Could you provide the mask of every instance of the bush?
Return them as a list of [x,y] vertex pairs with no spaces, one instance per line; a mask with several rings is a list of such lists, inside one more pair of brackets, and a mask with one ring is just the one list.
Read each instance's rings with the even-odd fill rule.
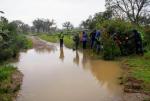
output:
[[32,47],[32,43],[30,39],[29,41],[24,35],[18,34],[17,33],[16,28],[13,24],[9,23],[6,21],[1,21],[0,19],[0,61],[4,61],[10,58],[15,57],[16,57],[16,56],[21,49],[27,49],[31,47]]
[[102,37],[103,45],[103,49],[104,47],[103,52],[103,58],[107,60],[112,60],[116,58],[114,57],[117,57],[121,55],[119,47],[115,44],[114,40],[106,33],[104,33]]
[[150,50],[150,26],[146,26],[144,29],[144,34],[145,32],[144,36],[145,34],[144,39],[146,46],[147,49]]

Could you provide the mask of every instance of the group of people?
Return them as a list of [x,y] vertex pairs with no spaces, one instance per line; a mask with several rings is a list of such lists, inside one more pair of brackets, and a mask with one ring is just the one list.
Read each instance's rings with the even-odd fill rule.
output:
[[[141,35],[137,30],[133,30],[131,33],[127,34],[124,35],[126,36],[122,36],[120,32],[117,32],[109,35],[111,36],[114,41],[118,46],[120,49],[122,55],[127,55],[133,53],[132,50],[134,51],[135,50],[137,54],[139,54],[143,55],[143,45]],[[75,33],[73,36],[74,46],[74,50],[77,50],[78,49],[81,42],[82,42],[82,45],[83,49],[86,49],[88,45],[91,49],[92,49],[96,51],[98,54],[103,48],[102,42],[103,43],[101,39],[102,39],[102,34],[99,30],[95,30],[93,31],[89,34],[85,31],[84,31],[80,33]],[[64,35],[62,31],[59,36],[60,42],[60,47],[63,47],[63,41]]]
[[95,50],[100,51],[101,47],[101,35],[100,31],[96,30],[94,30],[94,31],[89,34],[91,35],[88,35],[86,31],[81,32],[80,34],[78,33],[74,34],[73,39],[73,40],[75,44],[75,46],[74,44],[75,48],[73,48],[77,50],[79,46],[79,43],[82,42],[82,45],[83,49],[86,49],[89,44],[88,43],[90,39],[90,48],[93,49],[97,49]]

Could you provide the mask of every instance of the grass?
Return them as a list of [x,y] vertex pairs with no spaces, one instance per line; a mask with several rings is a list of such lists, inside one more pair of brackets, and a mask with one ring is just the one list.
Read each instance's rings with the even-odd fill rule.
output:
[[136,78],[136,79],[143,80],[144,82],[144,89],[145,91],[149,91],[150,93],[150,51],[146,53],[145,54],[142,58],[142,56],[134,56],[127,58],[127,63],[129,66],[129,68],[131,71],[130,75]]
[[[42,34],[38,36],[40,37],[40,38],[49,42],[51,42],[55,43],[59,42],[59,39],[57,34],[55,35]],[[72,36],[70,35],[65,35],[64,38],[64,43],[66,47],[71,48],[73,47],[73,43]]]
[[18,85],[18,83],[15,79],[14,81],[12,76],[16,73],[17,73],[17,68],[16,68],[11,65],[1,65],[0,68],[0,101],[13,101],[11,100],[15,97],[16,93],[20,88],[20,83],[21,83],[20,81]]
[[56,35],[52,35],[43,34],[39,35],[40,38],[49,42],[53,42],[54,43],[58,42],[58,36]]
[[26,45],[26,49],[30,49],[34,46],[33,45],[32,39],[28,38],[27,37]]

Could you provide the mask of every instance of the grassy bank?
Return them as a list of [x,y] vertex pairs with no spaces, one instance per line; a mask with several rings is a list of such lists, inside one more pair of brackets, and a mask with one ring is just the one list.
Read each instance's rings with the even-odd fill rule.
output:
[[27,37],[26,45],[26,49],[30,49],[34,46],[33,45],[32,39],[28,38]]
[[[57,34],[55,35],[42,34],[38,36],[40,37],[40,38],[49,42],[54,42],[55,43],[59,42],[59,39]],[[65,35],[64,39],[64,43],[66,47],[71,48],[73,47],[73,43],[72,36],[70,35]]]
[[150,93],[150,51],[144,54],[146,55],[143,56],[131,56],[125,59],[125,64],[126,64],[128,69],[126,70],[128,70],[126,76],[127,77],[132,77],[138,80],[139,80],[143,81],[142,86],[142,90],[143,88],[144,92],[146,92]]
[[17,69],[17,68],[10,65],[0,65],[0,101],[13,101],[17,95],[18,91],[20,88],[22,82],[22,78],[23,76]]

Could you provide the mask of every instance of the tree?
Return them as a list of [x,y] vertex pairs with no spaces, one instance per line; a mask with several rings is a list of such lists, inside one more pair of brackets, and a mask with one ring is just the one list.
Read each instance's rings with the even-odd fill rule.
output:
[[53,19],[52,20],[46,19],[37,19],[33,21],[33,23],[34,29],[35,27],[38,33],[41,32],[46,32],[46,33],[50,32],[51,28],[55,25],[55,23]]
[[35,20],[33,21],[33,25],[36,29],[38,33],[40,32],[40,28],[41,28],[43,23],[41,22],[44,22],[40,19]]
[[16,21],[12,21],[11,24],[12,24],[17,28],[17,32],[20,33],[26,33],[30,31],[30,26],[27,24],[26,24],[19,20],[14,20]]
[[149,8],[150,4],[150,0],[106,0],[106,7],[107,9],[111,9],[113,12],[114,16],[119,16],[120,18],[124,18],[129,20],[130,21],[135,24],[140,24],[140,18],[144,16],[146,15],[144,14],[148,14],[150,13]]
[[84,29],[88,29],[92,30],[96,28],[97,24],[101,23],[105,20],[108,20],[112,18],[112,11],[110,10],[106,10],[105,12],[101,12],[97,13],[92,17],[93,16],[88,16],[90,17],[86,20],[81,22],[83,23],[80,24],[80,27]]
[[70,24],[72,23],[68,21],[64,23],[63,24],[62,26],[68,30],[74,29],[73,28],[73,24]]
[[30,26],[28,24],[24,24],[20,27],[23,33],[28,33],[30,30]]

